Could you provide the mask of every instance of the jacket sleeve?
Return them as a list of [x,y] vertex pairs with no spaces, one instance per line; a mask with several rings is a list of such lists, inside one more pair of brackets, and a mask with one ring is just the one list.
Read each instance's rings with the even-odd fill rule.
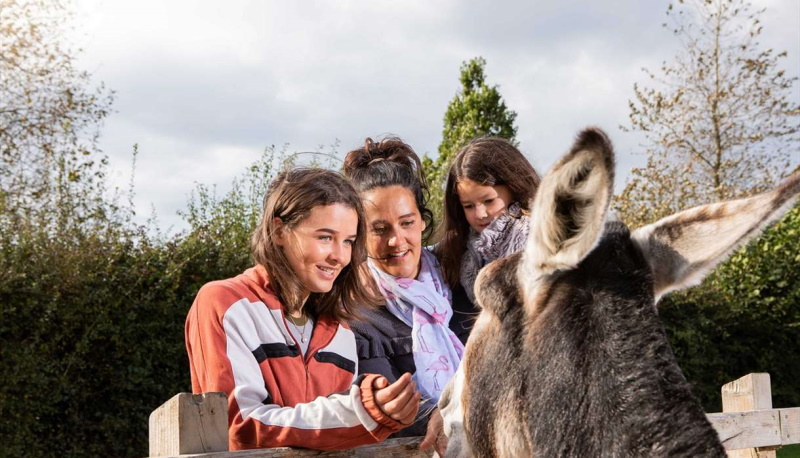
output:
[[[186,343],[189,356],[193,389],[195,393],[221,391],[227,393],[229,404],[229,443],[231,450],[272,447],[300,447],[327,450],[345,449],[361,445],[382,441],[392,433],[401,429],[403,425],[382,413],[375,402],[373,386],[376,375],[358,377],[348,391],[318,397],[311,402],[298,404],[293,407],[282,407],[274,403],[272,393],[268,393],[261,367],[246,341],[247,326],[256,326],[252,323],[253,309],[248,309],[238,318],[237,311],[252,306],[249,301],[239,298],[222,288],[204,287],[199,293],[188,315],[186,325]],[[221,310],[220,303],[235,304]],[[264,310],[263,304],[257,304]]]

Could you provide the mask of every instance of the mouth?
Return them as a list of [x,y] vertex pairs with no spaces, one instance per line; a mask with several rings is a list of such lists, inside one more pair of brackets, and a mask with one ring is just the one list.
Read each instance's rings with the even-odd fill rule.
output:
[[337,270],[337,269],[332,267],[320,266],[318,264],[317,268],[323,277],[323,278],[330,279],[336,278],[335,277]]
[[411,250],[405,250],[405,251],[394,253],[389,253],[382,259],[389,262],[396,262],[405,260],[409,255],[410,251]]

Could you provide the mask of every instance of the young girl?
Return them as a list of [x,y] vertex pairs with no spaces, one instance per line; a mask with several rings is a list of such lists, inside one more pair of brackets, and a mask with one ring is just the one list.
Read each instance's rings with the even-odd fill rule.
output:
[[392,380],[404,373],[412,373],[425,401],[415,425],[400,433],[404,435],[427,435],[422,447],[430,445],[438,448],[440,417],[435,406],[444,387],[458,368],[475,310],[465,297],[454,297],[442,277],[438,260],[423,246],[423,240],[433,227],[432,212],[426,207],[427,189],[419,159],[410,146],[397,138],[388,138],[376,143],[367,138],[363,147],[349,152],[345,160],[344,172],[359,192],[365,207],[367,226],[366,242],[369,259],[365,271],[366,284],[383,296],[385,306],[370,311],[365,320],[351,323],[357,340],[361,370],[378,373]]
[[252,252],[256,265],[235,278],[208,283],[199,291],[186,322],[186,346],[189,355],[193,393],[220,391],[227,393],[229,401],[229,449],[291,446],[320,449],[342,449],[380,441],[415,420],[420,398],[407,374],[391,384],[383,377],[374,374],[356,378],[358,362],[354,335],[344,323],[365,304],[375,303],[361,286],[353,265],[365,262],[363,206],[353,187],[337,173],[320,169],[301,169],[280,173],[268,188],[261,220],[252,237]]
[[443,275],[448,284],[454,287],[460,286],[474,304],[475,298],[473,289],[477,274],[483,266],[494,260],[522,250],[527,239],[528,227],[529,204],[541,181],[540,176],[518,149],[507,140],[496,137],[482,137],[473,140],[461,149],[453,161],[447,177],[444,199],[445,211],[441,229],[441,239],[434,250],[441,263]]

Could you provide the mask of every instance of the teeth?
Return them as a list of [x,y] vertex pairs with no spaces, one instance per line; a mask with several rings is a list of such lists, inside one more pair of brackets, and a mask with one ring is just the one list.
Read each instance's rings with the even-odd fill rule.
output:
[[319,267],[323,272],[329,273],[333,273],[334,269],[331,268]]
[[393,257],[401,257],[405,255],[408,251],[404,251],[404,252],[395,254],[391,254],[388,256]]

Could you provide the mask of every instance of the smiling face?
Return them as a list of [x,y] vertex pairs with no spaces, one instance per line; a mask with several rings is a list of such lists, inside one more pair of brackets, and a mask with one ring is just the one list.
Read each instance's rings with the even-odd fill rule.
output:
[[358,216],[355,210],[342,204],[334,204],[313,207],[308,216],[291,229],[285,229],[277,218],[275,222],[277,227],[276,242],[282,249],[293,271],[303,288],[303,298],[307,298],[310,293],[322,293],[330,291],[339,273],[350,263],[353,245],[356,239],[358,226]]
[[368,254],[380,269],[393,276],[404,278],[416,278],[419,272],[422,245],[421,240],[425,225],[412,192],[400,185],[371,189],[361,194],[364,203],[367,223],[367,235],[366,242]]
[[457,182],[456,188],[459,199],[467,220],[472,229],[479,233],[483,231],[492,221],[506,211],[508,207],[513,201],[513,194],[507,185],[484,186],[469,179],[463,179]]

